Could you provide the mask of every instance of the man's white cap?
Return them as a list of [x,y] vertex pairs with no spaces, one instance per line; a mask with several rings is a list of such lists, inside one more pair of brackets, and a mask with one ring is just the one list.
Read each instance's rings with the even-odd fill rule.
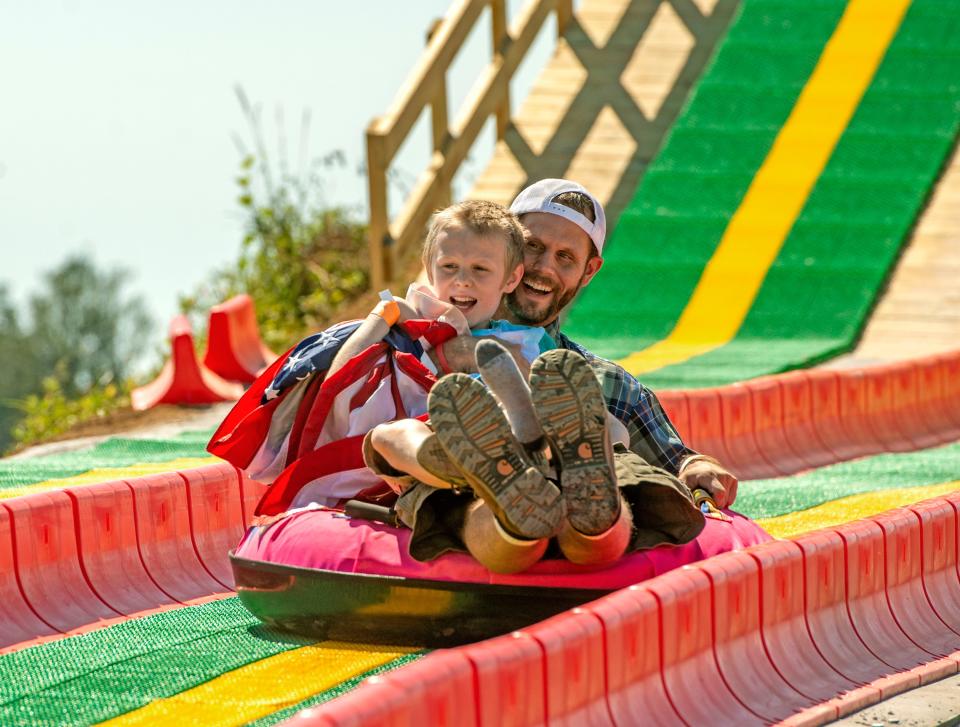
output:
[[[562,179],[543,179],[523,189],[510,206],[510,211],[519,216],[531,212],[543,212],[557,215],[571,221],[587,233],[597,249],[598,254],[602,254],[606,231],[605,214],[602,206],[597,199],[578,183]],[[596,218],[594,222],[579,212],[565,205],[553,201],[557,196],[567,192],[578,192],[589,198],[593,205]]]

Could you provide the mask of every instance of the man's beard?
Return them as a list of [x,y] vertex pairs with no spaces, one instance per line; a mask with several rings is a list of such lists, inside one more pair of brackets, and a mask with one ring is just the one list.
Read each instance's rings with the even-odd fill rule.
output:
[[[559,314],[574,298],[583,285],[582,281],[574,288],[567,291],[561,296],[553,295],[548,305],[542,311],[535,302],[523,303],[518,299],[516,291],[524,284],[522,280],[516,290],[508,294],[505,298],[506,307],[517,323],[530,326],[541,326],[553,321]],[[536,283],[540,283],[544,285],[551,285],[549,282],[536,276],[531,275],[525,277]]]

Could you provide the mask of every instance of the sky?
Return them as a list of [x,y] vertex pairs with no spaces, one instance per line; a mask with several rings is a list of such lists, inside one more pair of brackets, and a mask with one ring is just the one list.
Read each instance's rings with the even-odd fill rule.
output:
[[[152,2],[108,0],[0,0],[0,281],[20,304],[41,285],[41,276],[75,252],[89,253],[100,268],[123,267],[131,272],[129,291],[141,293],[155,319],[154,336],[159,343],[177,307],[177,294],[190,292],[216,268],[231,264],[238,257],[243,228],[235,181],[241,156],[234,139],[251,140],[235,91],[237,85],[261,108],[267,146],[276,154],[280,128],[285,130],[290,157],[297,158],[303,110],[310,112],[307,153],[311,158],[341,149],[348,165],[326,176],[323,191],[327,203],[348,206],[365,219],[364,131],[371,118],[384,113],[423,51],[425,32],[433,20],[444,15],[454,0],[356,0],[347,3],[324,0],[221,0]],[[489,24],[481,20],[448,76],[451,119],[489,55]],[[413,180],[427,162],[429,118],[426,114],[393,166],[401,179]],[[552,18],[513,83],[514,99],[521,98],[553,49]],[[463,195],[492,151],[492,122],[486,129],[458,180],[456,191]],[[515,0],[507,4],[511,15],[522,4]]]

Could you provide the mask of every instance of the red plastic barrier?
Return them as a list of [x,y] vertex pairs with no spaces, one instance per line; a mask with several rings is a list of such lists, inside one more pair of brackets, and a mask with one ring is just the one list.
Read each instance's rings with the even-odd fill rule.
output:
[[[843,540],[835,531],[818,531],[793,540],[803,550],[806,603],[805,610],[809,632],[818,651],[831,666],[848,680],[861,684],[868,684],[891,671],[890,667],[867,649],[855,630],[848,615]],[[883,698],[918,685],[919,679],[905,679],[902,684],[884,686]]]
[[515,632],[504,637],[464,647],[461,650],[471,663],[476,676],[477,689],[476,696],[480,727],[521,727],[546,723],[545,681],[543,648],[535,639],[523,632]]
[[[758,564],[760,571],[760,633],[765,651],[784,680],[804,695],[814,700],[829,700],[840,691],[852,691],[858,687],[857,683],[845,677],[826,661],[815,645],[807,628],[805,618],[803,552],[795,542],[779,541],[762,548],[751,549],[748,553]],[[879,690],[863,689],[860,708],[880,700]]]
[[910,640],[900,627],[890,609],[885,588],[884,532],[876,522],[863,520],[847,524],[842,528],[837,529],[845,544],[848,611],[858,635],[869,650],[885,663],[897,670],[906,670],[926,663],[934,657],[943,655],[927,652]]
[[720,672],[712,652],[714,637],[712,622],[712,609],[709,579],[701,572],[685,568],[664,575],[643,584],[658,599],[660,607],[662,646],[662,672],[669,699],[685,723],[693,725],[710,724],[735,724],[739,725],[766,724],[767,720],[746,708],[729,689]]
[[[874,518],[724,555],[670,572],[514,634],[457,650],[471,665],[467,673],[453,663],[450,678],[464,701],[456,717],[467,724],[521,726],[547,724],[750,724],[819,725],[957,670],[960,651],[938,659],[910,639],[938,654],[958,646],[960,637],[938,618],[937,605],[955,610],[960,586],[956,551],[960,512],[959,493]],[[429,664],[433,656],[423,659],[424,671],[402,670],[312,712],[317,724],[412,724],[417,720],[447,724],[452,708],[423,706],[424,691],[418,688],[441,670]],[[441,705],[451,704],[444,685],[434,699]]]
[[826,445],[820,437],[815,424],[812,389],[810,379],[805,371],[793,371],[775,378],[781,388],[783,401],[783,433],[789,442],[791,447],[805,463],[809,467],[819,467],[837,461],[837,457]]
[[713,456],[722,462],[730,462],[732,458],[727,449],[723,437],[722,417],[720,399],[716,389],[688,390],[687,397],[690,421],[689,426],[689,435],[686,443],[696,451]]
[[895,416],[899,421],[903,430],[909,433],[909,440],[919,449],[931,447],[941,443],[942,439],[934,423],[921,412],[919,404],[919,374],[915,361],[901,361],[882,367],[889,376],[892,389],[892,404],[893,412],[887,416]]
[[960,351],[944,354],[939,354],[937,358],[940,364],[943,378],[943,401],[947,416],[952,421],[954,433],[960,431]]
[[710,578],[713,599],[714,651],[718,666],[726,684],[741,702],[753,712],[771,721],[785,717],[791,713],[813,705],[814,701],[802,694],[785,680],[770,660],[765,650],[761,635],[760,604],[760,576],[757,562],[744,553],[728,553],[710,559],[692,567],[703,572]]
[[833,461],[840,461],[854,458],[872,451],[868,445],[856,442],[847,430],[841,414],[840,380],[837,372],[826,370],[811,370],[806,373],[810,381],[813,421],[820,440],[835,456]]
[[901,452],[917,449],[918,445],[910,430],[906,429],[897,407],[896,390],[896,372],[888,365],[864,370],[866,423],[874,438],[881,445],[881,450]]
[[684,442],[688,441],[690,430],[690,413],[686,393],[680,390],[657,391],[657,397],[669,419],[677,430]]
[[253,516],[256,506],[267,489],[267,485],[249,478],[241,471],[237,469],[237,473],[241,494],[242,520],[245,526],[249,525]]
[[47,623],[62,633],[100,620],[116,618],[121,613],[110,607],[91,589],[80,563],[72,503],[68,495],[63,490],[33,494],[8,500],[4,505],[10,512],[16,567],[23,594],[34,611]]
[[18,577],[15,567],[10,515],[9,511],[0,504],[0,601],[3,605],[3,617],[0,621],[0,653],[6,647],[39,637],[59,633],[56,629],[42,620],[28,604],[18,582]]
[[863,370],[852,369],[842,371],[838,376],[838,390],[840,405],[840,416],[850,444],[863,454],[873,454],[884,451],[885,447],[875,433],[870,421],[871,418],[868,405],[868,381]]
[[940,357],[932,356],[915,361],[917,376],[917,409],[920,416],[927,420],[929,427],[936,433],[940,443],[950,442],[960,438],[960,429],[954,423],[947,403],[944,398],[944,393],[950,386],[944,380],[945,368]]
[[957,540],[958,521],[957,512],[948,500],[936,499],[912,505],[908,508],[920,519],[921,539],[921,563],[924,591],[937,616],[956,634],[960,634],[960,613],[956,607],[960,602],[960,575],[957,570]]
[[184,602],[229,590],[209,573],[200,561],[191,533],[186,483],[178,473],[172,472],[136,478],[126,481],[133,494],[135,519],[142,558],[148,573],[163,591],[179,601]]
[[243,392],[243,386],[226,381],[199,364],[195,354],[191,327],[187,318],[183,315],[174,317],[170,326],[171,355],[156,379],[150,383],[131,392],[131,402],[134,410],[145,410],[160,404],[205,404],[239,399]]
[[721,412],[723,440],[730,457],[729,464],[741,479],[756,479],[774,477],[784,474],[768,461],[758,446],[755,436],[755,425],[753,413],[753,406],[750,389],[741,383],[719,389]]
[[209,318],[207,349],[203,359],[204,366],[224,379],[252,383],[260,373],[279,357],[261,342],[252,298],[246,294],[241,294],[211,308]]
[[245,529],[246,523],[244,519],[239,480],[236,469],[230,465],[223,463],[187,470],[179,473],[187,483],[188,503],[193,541],[198,555],[206,570],[220,583],[232,590],[234,586],[233,574],[228,555],[239,541]]
[[98,596],[115,610],[125,615],[177,603],[153,582],[146,571],[140,556],[134,517],[133,494],[124,482],[116,481],[81,487],[66,488],[65,492],[72,499],[79,544],[80,561],[89,583]]
[[753,410],[756,443],[760,451],[769,462],[782,474],[791,474],[807,469],[808,465],[796,452],[790,442],[784,416],[783,389],[775,377],[764,377],[746,383],[750,393]]
[[920,522],[916,514],[908,509],[898,509],[870,518],[882,528],[885,548],[885,577],[887,601],[898,625],[911,641],[930,653],[942,656],[946,656],[960,649],[960,636],[950,630],[937,614],[927,598],[922,577],[922,552]]
[[[653,593],[641,586],[631,587],[587,605],[585,609],[599,617],[604,626],[607,682],[607,700],[612,718],[619,725],[649,725],[653,727],[671,727],[679,723],[680,719],[665,690],[660,664],[661,640],[659,626],[659,604]],[[523,723],[537,724],[540,720]]]
[[547,709],[550,724],[577,727],[581,725],[605,725],[613,724],[606,702],[606,689],[603,632],[600,620],[593,614],[582,609],[573,610],[522,630],[540,643],[544,654]]
[[301,711],[284,724],[293,725],[335,725],[339,727],[354,725],[374,725],[385,727],[413,727],[418,724],[433,727],[474,727],[478,724],[473,672],[470,662],[462,651],[446,651],[441,649],[399,670],[366,679],[364,686],[324,705],[322,709]]

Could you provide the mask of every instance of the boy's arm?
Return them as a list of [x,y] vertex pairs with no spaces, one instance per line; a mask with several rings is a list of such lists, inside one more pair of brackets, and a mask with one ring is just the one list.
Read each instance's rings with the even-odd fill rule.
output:
[[412,309],[403,301],[390,300],[380,301],[367,317],[342,345],[333,360],[325,376],[330,377],[349,361],[372,345],[382,341],[395,323],[412,317]]

